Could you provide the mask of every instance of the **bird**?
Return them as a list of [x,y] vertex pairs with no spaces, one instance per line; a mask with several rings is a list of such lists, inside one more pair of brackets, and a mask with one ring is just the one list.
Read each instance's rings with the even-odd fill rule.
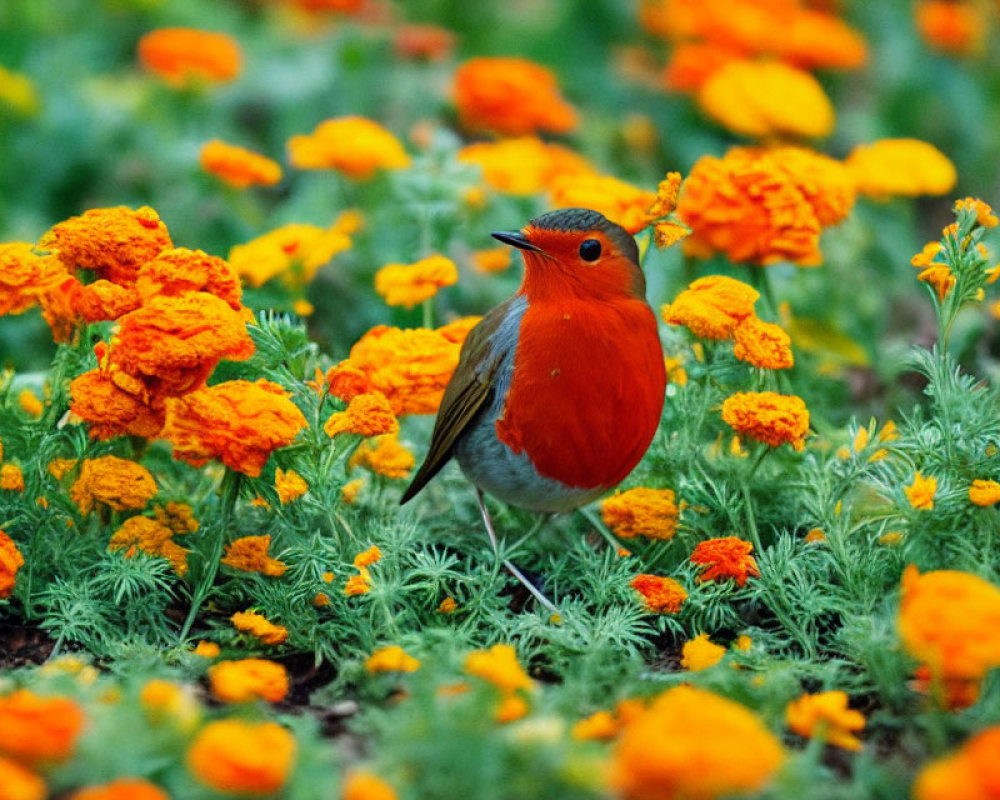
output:
[[[546,513],[567,512],[591,502],[618,485],[642,459],[658,428],[665,397],[666,371],[655,313],[646,300],[646,284],[635,239],[630,233],[595,210],[566,207],[536,216],[518,231],[492,232],[492,237],[521,251],[524,262],[523,281],[515,294],[486,313],[464,341],[455,370],[443,393],[426,457],[399,501],[408,503],[453,457],[476,490],[481,515],[495,553],[499,552],[494,527],[485,503],[484,493],[517,508]],[[556,609],[509,560],[503,563],[546,608]]]

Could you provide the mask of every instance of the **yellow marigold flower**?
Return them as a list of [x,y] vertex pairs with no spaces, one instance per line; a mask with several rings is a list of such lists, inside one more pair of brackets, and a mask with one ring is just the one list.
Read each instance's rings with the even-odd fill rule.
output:
[[268,551],[271,539],[270,535],[254,535],[241,537],[226,545],[225,556],[221,559],[221,563],[241,571],[256,572],[269,577],[279,577],[285,573],[287,566],[282,562],[268,556]]
[[229,703],[241,703],[261,699],[276,703],[284,699],[289,688],[287,671],[283,665],[266,659],[248,658],[234,661],[221,661],[208,668],[208,676],[212,694],[219,700]]
[[287,640],[288,632],[285,627],[271,623],[262,615],[253,611],[234,613],[230,619],[236,629],[256,637],[264,644],[273,645],[280,644]]
[[200,640],[197,645],[192,651],[194,655],[205,658],[213,659],[219,656],[221,651],[218,644],[205,640]]
[[134,285],[138,271],[144,263],[173,245],[166,227],[154,210],[147,205],[135,210],[121,207],[94,209],[55,225],[39,239],[39,248],[53,252],[68,269],[84,268],[95,270],[101,278],[123,286]]
[[787,169],[774,159],[749,148],[738,148],[728,152],[723,159],[705,155],[697,161],[686,179],[678,202],[677,215],[693,232],[684,242],[685,251],[697,257],[708,257],[717,252],[723,253],[732,261],[763,265],[785,260],[804,266],[818,265],[822,259],[819,247],[820,223],[813,205],[799,186],[800,176],[793,170]]
[[202,146],[199,158],[200,165],[203,170],[218,177],[228,184],[237,188],[245,188],[252,185],[273,185],[281,179],[282,171],[278,163],[266,157],[242,147],[226,143],[215,138]]
[[819,137],[827,135],[833,128],[835,117],[832,104],[817,80],[807,72],[777,61],[741,60],[727,61],[705,81],[698,91],[698,103],[706,114],[733,132],[760,138],[771,136],[789,136]]
[[23,492],[25,489],[25,483],[23,473],[20,466],[12,463],[7,463],[0,466],[0,490]]
[[391,645],[376,650],[365,660],[365,668],[369,673],[384,672],[414,672],[420,667],[420,661],[406,653],[397,645]]
[[280,277],[285,284],[292,287],[300,287],[312,281],[319,269],[330,261],[338,254],[350,248],[352,243],[349,234],[354,228],[353,218],[346,211],[328,228],[304,224],[291,224],[283,226],[243,244],[232,246],[229,255],[229,261],[238,274],[251,286],[258,287],[274,278]]
[[673,222],[667,221],[665,222],[658,222],[654,224],[654,242],[657,248],[663,249],[671,247],[691,234],[691,230],[685,225]]
[[684,643],[682,650],[681,667],[689,671],[700,671],[712,667],[722,659],[726,652],[726,648],[711,642],[708,635],[703,633]]
[[83,728],[85,720],[83,712],[76,702],[66,697],[41,697],[26,689],[21,689],[0,697],[0,754],[30,765],[47,762],[61,762],[70,757],[74,751],[77,739]]
[[733,644],[734,649],[741,651],[749,651],[751,648],[753,643],[751,637],[746,635],[739,635]]
[[631,588],[635,589],[642,597],[646,608],[653,613],[662,613],[677,614],[687,597],[687,593],[679,582],[671,578],[647,574],[639,574],[634,577],[630,583]]
[[75,468],[78,463],[78,459],[71,459],[57,458],[48,463],[47,468],[49,472],[57,481],[61,480],[64,476]]
[[227,467],[257,478],[272,451],[291,444],[307,422],[284,388],[277,384],[262,380],[255,382],[237,380],[216,384],[167,401],[167,419],[161,435],[173,444],[174,457],[200,467],[211,458],[219,458]]
[[969,489],[969,501],[975,505],[985,507],[993,505],[1000,501],[1000,483],[992,480],[982,480],[978,479],[973,481]]
[[359,492],[365,483],[364,478],[357,478],[348,482],[341,487],[340,494],[341,501],[349,505],[355,503]]
[[158,520],[140,516],[135,516],[126,520],[118,531],[113,534],[109,542],[108,549],[112,551],[126,549],[125,556],[130,559],[139,550],[153,556],[166,558],[178,575],[182,577],[186,574],[188,567],[186,560],[189,551],[173,541],[174,531]]
[[288,141],[289,159],[292,166],[301,169],[335,169],[355,180],[369,180],[379,169],[399,169],[409,167],[410,159],[399,140],[385,128],[374,121],[360,116],[346,116],[326,120],[318,125],[312,134],[294,136]]
[[457,603],[453,597],[446,597],[439,605],[437,609],[437,613],[448,614],[454,613],[457,608]]
[[927,763],[917,775],[911,794],[913,800],[993,800],[997,797],[996,788],[1000,782],[1000,726],[994,726],[979,732],[970,738],[955,752]]
[[67,800],[170,800],[169,795],[162,789],[143,778],[126,777],[117,779],[104,784],[88,786],[78,790],[69,795]]
[[13,540],[2,530],[0,530],[0,599],[9,597],[13,590],[19,568],[25,564],[24,559]]
[[685,361],[679,358],[665,357],[664,360],[667,377],[668,382],[680,386],[685,386],[688,381],[688,376],[684,367]]
[[540,193],[558,176],[566,174],[589,174],[595,171],[587,160],[570,149],[560,145],[547,143],[534,136],[528,136],[487,142],[478,142],[465,146],[458,152],[457,159],[462,162],[480,165],[484,182],[490,187],[502,193],[516,195],[530,195]]
[[138,463],[109,455],[83,461],[78,477],[70,489],[70,496],[84,515],[91,512],[97,502],[103,504],[116,511],[123,511],[127,509],[143,509],[158,490],[150,472]]
[[45,800],[48,794],[44,780],[34,772],[10,759],[0,756],[0,796],[5,800]]
[[710,800],[728,795],[755,792],[763,788],[782,763],[784,754],[779,741],[752,712],[739,704],[704,690],[685,685],[666,690],[625,726],[612,757],[610,784],[627,800],[648,800],[655,798],[689,797]]
[[397,794],[389,784],[380,778],[369,772],[358,771],[349,773],[344,782],[342,793],[343,800],[397,800]]
[[638,487],[623,492],[619,491],[601,502],[601,512],[604,523],[618,536],[624,538],[633,538],[640,535],[653,539],[668,540],[674,536],[679,513],[675,500],[675,493],[669,489],[657,489]]
[[11,314],[20,314],[38,303],[40,295],[47,289],[58,284],[68,276],[63,263],[53,255],[43,256],[35,253],[32,244],[24,242],[0,243],[0,316]]
[[580,207],[596,210],[612,221],[620,225],[633,234],[647,226],[654,218],[648,211],[657,199],[655,193],[637,187],[613,177],[586,173],[563,173],[553,178],[548,187],[552,206],[556,208],[569,208]]
[[759,577],[760,573],[756,561],[751,554],[753,550],[753,544],[734,536],[715,538],[698,543],[690,555],[690,561],[704,568],[698,576],[698,581],[721,581],[733,579],[739,587],[744,586],[748,577]]
[[915,255],[911,259],[911,263],[914,267],[922,270],[928,268],[934,263],[934,259],[941,250],[942,246],[940,241],[931,241],[924,246],[921,252]]
[[739,359],[759,368],[776,370],[792,368],[794,362],[790,337],[780,326],[762,321],[754,315],[737,324],[734,330],[734,355]]
[[847,709],[848,697],[844,691],[829,691],[818,694],[804,694],[796,700],[789,703],[786,709],[786,721],[790,729],[802,736],[809,738],[817,737],[832,745],[854,751],[862,750],[862,742],[853,734],[864,729],[866,719],[859,711]]
[[524,717],[529,713],[530,707],[526,699],[520,695],[514,694],[509,694],[504,696],[495,711],[494,717],[498,723],[507,723],[515,721]]
[[972,209],[976,214],[978,225],[988,228],[992,228],[1000,224],[1000,220],[993,212],[992,208],[987,203],[977,198],[967,197],[956,201],[954,208],[956,214],[967,209]]
[[351,399],[346,410],[332,414],[324,426],[324,430],[330,438],[343,433],[360,435],[368,437],[396,433],[399,429],[399,424],[391,406],[384,395],[377,391],[358,395]]
[[760,294],[747,284],[725,276],[713,275],[695,280],[669,304],[662,306],[661,313],[664,321],[670,324],[687,326],[698,337],[709,339],[727,339],[735,337],[735,327],[754,315],[754,305]]
[[414,454],[399,442],[395,433],[377,437],[372,441],[363,442],[349,461],[349,467],[361,466],[379,475],[394,479],[406,478],[416,463]]
[[226,302],[234,311],[242,312],[242,287],[236,270],[224,259],[210,255],[201,250],[193,250],[186,248],[170,248],[162,251],[155,257],[142,264],[137,272],[135,288],[142,302],[148,302],[158,295],[176,297],[189,292],[206,292]]
[[920,272],[917,278],[921,281],[930,284],[934,289],[939,301],[943,301],[946,296],[956,284],[957,278],[946,264],[933,264]]
[[951,161],[933,145],[914,139],[885,139],[869,144],[856,146],[844,162],[854,177],[859,192],[882,201],[892,196],[944,195],[951,191],[957,180],[957,173]]
[[281,504],[286,504],[291,502],[305,494],[309,490],[309,485],[298,473],[293,470],[289,470],[286,472],[280,468],[276,468],[275,487]]
[[910,655],[927,665],[935,678],[979,680],[991,669],[1000,665],[1000,589],[979,577],[958,571],[942,570],[919,574],[911,564],[904,572],[901,585],[902,592],[897,624],[903,646]]
[[467,61],[455,72],[453,92],[460,123],[465,128],[473,131],[484,130],[508,136],[518,136],[544,131],[555,133],[566,133],[578,126],[577,112],[560,94],[555,75],[543,66],[522,58],[477,57]]
[[295,764],[297,746],[294,738],[288,730],[273,722],[254,723],[236,719],[227,719],[210,722],[197,735],[187,752],[187,766],[192,775],[201,783],[218,792],[264,795],[279,791],[285,784]]
[[978,6],[974,3],[963,0],[918,0],[914,8],[917,29],[925,43],[933,49],[956,55],[968,55],[981,49],[986,27],[986,23]]
[[619,733],[620,725],[613,715],[607,711],[598,711],[588,717],[577,722],[573,725],[570,732],[573,739],[579,741],[610,741]]
[[388,264],[376,272],[374,280],[375,291],[391,306],[402,306],[409,309],[433,297],[441,288],[455,284],[458,279],[458,272],[454,262],[443,256],[435,254],[411,264]]
[[171,723],[186,731],[192,730],[201,719],[201,709],[191,688],[161,679],[154,679],[146,682],[140,691],[139,698],[146,716],[152,724]]
[[932,510],[934,505],[934,498],[937,487],[936,478],[932,477],[924,478],[918,470],[914,473],[913,482],[908,486],[904,487],[904,491],[908,500],[913,508],[920,510]]
[[381,559],[382,555],[380,548],[376,545],[373,546],[364,551],[357,554],[353,560],[354,566],[360,569],[375,564]]
[[746,392],[733,394],[723,402],[722,419],[740,434],[776,447],[788,442],[796,451],[802,451],[809,424],[809,413],[802,399],[794,395],[782,395],[772,392]]
[[178,88],[205,83],[233,81],[240,73],[242,68],[242,55],[237,41],[227,34],[187,28],[164,28],[149,32],[140,39],[138,47],[138,58],[143,67],[159,76],[170,85]]
[[18,395],[18,402],[22,409],[30,416],[36,418],[40,417],[44,409],[44,406],[40,399],[29,389],[24,389]]
[[520,689],[530,691],[533,687],[533,683],[518,661],[514,647],[508,644],[497,644],[486,650],[476,650],[467,655],[464,666],[465,673],[486,680],[505,693],[512,693]]
[[0,106],[4,106],[23,117],[31,117],[38,113],[40,105],[35,85],[29,76],[9,70],[0,65]]

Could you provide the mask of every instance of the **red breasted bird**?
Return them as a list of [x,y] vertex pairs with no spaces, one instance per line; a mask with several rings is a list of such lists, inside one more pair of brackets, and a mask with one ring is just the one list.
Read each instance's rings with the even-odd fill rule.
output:
[[[467,336],[455,371],[443,395],[427,456],[400,501],[406,503],[453,457],[479,492],[480,510],[495,548],[495,536],[482,496],[483,491],[516,507],[543,512],[568,511],[590,502],[620,483],[643,457],[657,429],[665,396],[666,374],[655,314],[645,299],[645,280],[639,265],[637,244],[628,232],[596,211],[576,208],[551,211],[532,220],[518,232],[493,232],[493,237],[523,251],[525,275],[517,294],[489,311]],[[505,562],[515,575],[539,596],[509,562]]]

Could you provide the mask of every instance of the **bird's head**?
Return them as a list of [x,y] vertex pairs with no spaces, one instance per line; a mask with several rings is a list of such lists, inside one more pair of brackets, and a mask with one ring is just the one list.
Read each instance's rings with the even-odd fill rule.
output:
[[530,301],[546,298],[556,299],[568,292],[578,296],[607,298],[624,297],[645,299],[645,280],[639,265],[638,247],[631,234],[596,211],[579,208],[569,208],[548,212],[532,220],[518,232],[493,232],[492,237],[522,250],[526,266],[522,290]]

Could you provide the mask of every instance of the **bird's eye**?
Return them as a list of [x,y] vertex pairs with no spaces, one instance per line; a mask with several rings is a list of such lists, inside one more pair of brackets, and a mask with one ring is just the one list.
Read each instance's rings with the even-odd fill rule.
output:
[[601,245],[599,241],[595,239],[587,239],[580,245],[579,252],[580,257],[586,261],[594,261],[601,256]]

